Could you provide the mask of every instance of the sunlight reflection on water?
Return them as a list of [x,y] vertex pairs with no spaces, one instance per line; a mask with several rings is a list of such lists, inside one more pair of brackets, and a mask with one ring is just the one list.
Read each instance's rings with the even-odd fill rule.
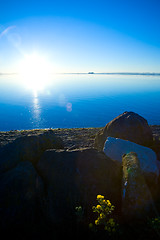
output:
[[33,98],[33,118],[37,125],[38,123],[39,125],[39,123],[41,120],[41,112],[39,104],[38,97],[34,97],[36,98]]
[[[41,116],[41,107],[39,103],[39,101],[38,92],[34,90],[30,96],[29,99],[29,110],[30,116],[29,120],[31,124],[32,128],[38,128],[40,127],[41,119],[42,121]],[[23,113],[22,114],[23,116]]]
[[20,84],[20,80],[16,80],[17,76],[0,76],[0,130],[22,129],[60,127],[94,127],[103,126],[115,117],[125,111],[134,111],[146,118],[150,124],[160,124],[160,108],[159,104],[160,94],[160,77],[150,76],[124,76],[120,75],[112,76],[103,75],[73,74],[71,75],[67,74],[65,75],[57,75],[52,76],[52,81],[42,89],[38,91],[25,88],[23,84]]

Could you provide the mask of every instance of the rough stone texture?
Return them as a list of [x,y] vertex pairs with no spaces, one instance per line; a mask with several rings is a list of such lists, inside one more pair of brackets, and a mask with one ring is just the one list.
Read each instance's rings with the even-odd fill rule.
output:
[[138,156],[140,162],[140,166],[146,181],[151,191],[154,198],[154,199],[157,198],[158,184],[159,172],[159,168],[157,158],[155,152],[151,149],[137,144],[132,142],[116,138],[108,137],[107,141],[105,142],[104,151],[107,156],[119,162],[122,162],[122,158],[123,154],[126,154],[130,152],[136,152]]
[[10,170],[5,173],[0,175],[0,217],[0,227],[1,231],[6,231],[5,236],[10,230],[17,229],[18,232],[22,230],[23,228],[29,231],[34,227],[37,222],[37,214],[40,209],[40,202],[44,193],[44,186],[42,180],[38,175],[31,162],[26,161],[20,163],[14,168]]
[[120,115],[107,124],[104,129],[100,131],[97,135],[95,139],[95,147],[100,150],[102,150],[105,142],[108,136],[113,137],[120,138],[122,139],[131,141],[141,145],[148,146],[150,146],[153,140],[152,133],[152,132],[147,122],[144,118],[137,114],[133,112],[124,112],[124,113]]
[[110,137],[108,137],[105,143],[104,148],[104,152],[106,155],[107,156],[119,162],[122,162],[122,155],[131,152],[136,152],[138,156],[140,163],[141,168],[143,172],[144,173],[148,174],[150,173],[158,177],[159,173],[158,167],[157,164],[157,158],[155,152],[151,149],[137,144],[132,142],[116,138]]
[[17,131],[19,130],[10,131],[6,132],[0,131],[0,147],[12,142],[18,138],[21,137],[28,136],[32,136],[46,133],[50,131],[56,136],[61,138],[62,139],[63,139],[64,148],[67,149],[87,148],[86,147],[92,148],[94,145],[94,140],[96,135],[101,128],[102,127],[97,127],[99,128],[73,128],[65,129],[67,128],[49,129],[37,129],[27,130],[23,130]]
[[114,204],[116,205],[117,211],[121,203],[121,166],[117,163],[105,156],[105,154],[94,149],[82,149],[80,150],[71,151],[51,150],[47,150],[43,155],[37,165],[37,170],[41,177],[42,177],[46,187],[47,194],[46,199],[46,203],[43,209],[47,219],[49,219],[53,223],[61,222],[66,220],[71,220],[75,213],[75,206],[83,206],[86,215],[92,212],[91,209],[95,203],[97,194],[102,194]]
[[157,211],[155,207],[151,193],[145,181],[145,179],[142,172],[140,167],[140,163],[136,153],[131,152],[127,154],[123,155],[122,161],[123,169],[122,194],[122,213],[126,221],[130,220],[133,221],[133,219],[138,219],[149,217],[149,215],[154,213],[154,217],[157,213]]
[[[59,137],[63,139],[64,149],[71,149],[90,148],[94,148],[95,137],[99,131],[103,131],[104,128],[100,127],[98,128],[82,128],[62,129],[63,128],[56,129],[52,129],[52,131],[55,135],[55,136]],[[37,135],[46,133],[47,132],[51,130],[49,129],[34,129],[32,130],[26,130],[18,131],[16,130],[5,132],[0,131],[0,148],[4,146],[9,143],[13,142],[15,140],[20,137]],[[152,131],[154,141],[153,142],[149,147],[153,149],[156,153],[159,160],[160,162],[160,126],[158,125],[150,125],[150,127]]]
[[56,149],[63,148],[64,146],[62,140],[54,134],[52,130],[41,134],[40,134],[29,136],[20,137],[18,138],[14,141],[0,148],[0,173],[2,173],[11,169],[17,165],[20,161],[30,161],[34,164],[36,163],[42,154],[46,149],[54,148]]
[[154,139],[152,145],[150,147],[154,152],[155,150],[156,156],[157,154],[157,158],[160,162],[160,140],[156,139]]
[[[59,232],[65,233],[62,228],[64,227],[68,230],[68,224],[70,223],[70,231],[76,230],[75,207],[82,205],[84,212],[84,221],[94,222],[95,216],[92,212],[92,206],[96,204],[96,195],[101,194],[111,201],[116,207],[114,212],[119,214],[121,209],[121,197],[122,179],[121,164],[105,156],[105,154],[94,149],[80,149],[86,147],[93,147],[95,135],[101,128],[83,128],[79,129],[53,129],[55,130],[44,129],[28,130],[20,131],[0,132],[0,227],[1,235],[4,229],[5,237],[7,233],[11,234],[10,238],[23,239],[49,239],[49,235],[52,235],[50,239],[60,239]],[[155,143],[153,147],[159,152],[159,126],[152,126],[153,135],[156,139]],[[152,176],[148,178],[154,180],[150,186],[151,193],[156,189],[155,180]],[[61,150],[52,150],[44,151],[50,148],[63,148],[67,151]],[[55,231],[59,226],[58,235],[55,237]],[[160,192],[157,199],[157,205],[159,206]],[[10,230],[15,228],[15,232]],[[86,224],[88,230],[88,222]],[[58,224],[60,222],[64,224]]]

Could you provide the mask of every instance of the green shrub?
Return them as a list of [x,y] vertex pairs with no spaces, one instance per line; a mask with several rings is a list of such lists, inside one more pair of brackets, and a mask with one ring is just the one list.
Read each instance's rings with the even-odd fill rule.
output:
[[75,209],[75,213],[77,217],[77,222],[81,222],[83,219],[84,215],[84,211],[82,207],[83,206],[77,206]]
[[[94,223],[97,228],[99,227],[97,226],[104,227],[102,228],[110,234],[110,235],[116,232],[118,225],[113,218],[110,218],[110,216],[114,210],[115,208],[111,203],[109,200],[105,200],[104,196],[100,195],[97,195],[97,199],[98,203],[97,206],[93,206],[92,208],[93,212],[97,213],[98,215],[98,216]],[[89,225],[90,228],[94,227],[94,226],[91,222]]]
[[154,217],[156,218],[152,218],[149,222],[149,223],[151,227],[158,235],[160,238],[160,217]]

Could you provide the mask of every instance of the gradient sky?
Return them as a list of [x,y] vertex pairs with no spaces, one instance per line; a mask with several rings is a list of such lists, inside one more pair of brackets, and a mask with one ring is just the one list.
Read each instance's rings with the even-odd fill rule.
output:
[[18,71],[18,67],[26,54],[38,53],[40,56],[44,56],[51,64],[53,72],[86,72],[90,71],[99,72],[160,72],[160,0],[101,0],[84,0],[78,1],[66,0],[0,0],[0,72],[14,72]]

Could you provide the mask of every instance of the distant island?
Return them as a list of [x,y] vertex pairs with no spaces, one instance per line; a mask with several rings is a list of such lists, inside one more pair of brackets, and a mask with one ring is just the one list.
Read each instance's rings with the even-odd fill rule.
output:
[[94,74],[94,72],[88,72],[88,74]]

